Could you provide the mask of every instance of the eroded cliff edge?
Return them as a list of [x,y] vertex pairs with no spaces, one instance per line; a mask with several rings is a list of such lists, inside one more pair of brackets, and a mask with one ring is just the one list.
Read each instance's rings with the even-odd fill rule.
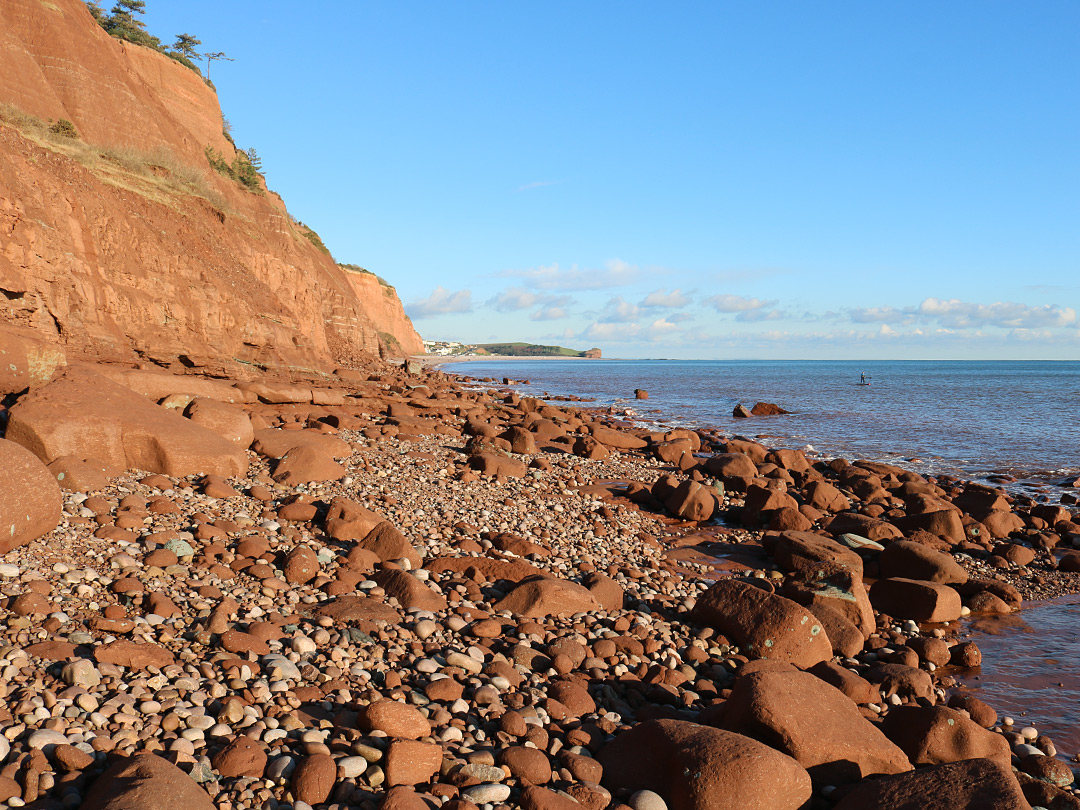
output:
[[[0,7],[0,278],[0,326],[18,327],[62,348],[71,359],[148,360],[165,366],[235,369],[246,364],[270,368],[325,368],[374,356],[399,356],[424,350],[394,291],[374,277],[346,271],[308,239],[278,196],[265,189],[255,193],[211,170],[205,152],[208,145],[230,162],[236,151],[222,133],[222,115],[215,92],[194,71],[155,51],[111,38],[98,26],[80,0],[6,0]],[[47,131],[49,121],[71,120],[80,137],[60,138]]]

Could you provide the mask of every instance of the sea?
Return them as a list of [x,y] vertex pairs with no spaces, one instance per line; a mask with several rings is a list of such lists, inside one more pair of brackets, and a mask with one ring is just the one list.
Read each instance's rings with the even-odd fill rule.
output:
[[[728,434],[755,437],[772,446],[803,448],[812,456],[873,460],[896,464],[923,474],[948,474],[974,480],[996,475],[1017,479],[1017,486],[1053,486],[1080,474],[1080,361],[735,361],[536,359],[498,359],[445,364],[444,371],[471,377],[515,380],[519,392],[537,397],[575,395],[593,400],[592,405],[610,407],[643,424],[671,426],[709,426]],[[759,401],[777,404],[790,414],[742,419],[732,417],[738,403],[751,407]],[[635,388],[648,391],[648,400],[635,400]],[[871,384],[859,385],[864,374]]]

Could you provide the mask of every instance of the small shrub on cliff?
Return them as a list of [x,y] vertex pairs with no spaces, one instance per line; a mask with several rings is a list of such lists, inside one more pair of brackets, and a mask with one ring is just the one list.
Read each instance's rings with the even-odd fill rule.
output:
[[374,276],[381,286],[388,289],[392,295],[395,289],[382,277],[365,268],[355,264],[338,262],[338,266],[348,271],[356,273],[361,273]]
[[79,139],[79,134],[74,124],[68,119],[61,118],[54,122],[49,128],[49,132],[66,138]]
[[257,191],[261,191],[261,178],[259,173],[248,154],[243,151],[237,151],[236,156],[231,167],[233,177],[244,186],[250,190]]
[[207,145],[204,151],[211,168],[223,176],[227,177],[240,183],[248,189],[257,193],[262,193],[261,177],[257,165],[252,159],[252,154],[261,165],[254,148],[246,152],[238,150],[231,164],[211,146]]
[[301,231],[304,237],[314,245],[318,249],[325,254],[330,255],[330,251],[325,245],[318,234],[313,230],[302,225],[303,230]]
[[231,167],[224,157],[211,146],[207,145],[204,151],[210,165],[215,171],[224,176],[234,179]]

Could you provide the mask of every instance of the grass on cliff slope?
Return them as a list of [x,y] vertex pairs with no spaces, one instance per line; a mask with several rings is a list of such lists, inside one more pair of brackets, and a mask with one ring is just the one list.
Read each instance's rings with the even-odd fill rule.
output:
[[382,287],[387,288],[391,291],[395,289],[382,277],[365,268],[355,264],[338,262],[339,267],[349,272],[364,274],[374,276],[375,278]]
[[181,163],[167,150],[144,151],[131,147],[105,147],[88,144],[81,140],[72,125],[67,121],[50,122],[29,114],[9,104],[0,104],[0,124],[9,125],[32,143],[78,162],[105,183],[133,192],[152,200],[168,205],[174,196],[198,196],[208,201],[216,208],[223,211],[227,208],[224,198],[212,187],[204,170]]

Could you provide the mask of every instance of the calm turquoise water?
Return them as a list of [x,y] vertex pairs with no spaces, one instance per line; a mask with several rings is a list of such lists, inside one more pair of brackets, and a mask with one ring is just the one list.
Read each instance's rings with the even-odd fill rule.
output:
[[[889,361],[885,362],[816,361],[509,360],[447,364],[445,371],[476,377],[529,378],[521,393],[595,397],[598,404],[632,408],[642,420],[713,426],[730,433],[768,436],[773,444],[800,447],[808,445],[826,455],[894,461],[920,459],[905,465],[922,472],[962,474],[973,479],[997,472],[1047,483],[1080,473],[1080,362]],[[794,413],[788,416],[735,420],[730,413],[738,402],[751,406],[758,401],[774,402]],[[634,388],[647,389],[648,401],[634,401]],[[856,385],[863,371],[873,379],[869,388]]]

